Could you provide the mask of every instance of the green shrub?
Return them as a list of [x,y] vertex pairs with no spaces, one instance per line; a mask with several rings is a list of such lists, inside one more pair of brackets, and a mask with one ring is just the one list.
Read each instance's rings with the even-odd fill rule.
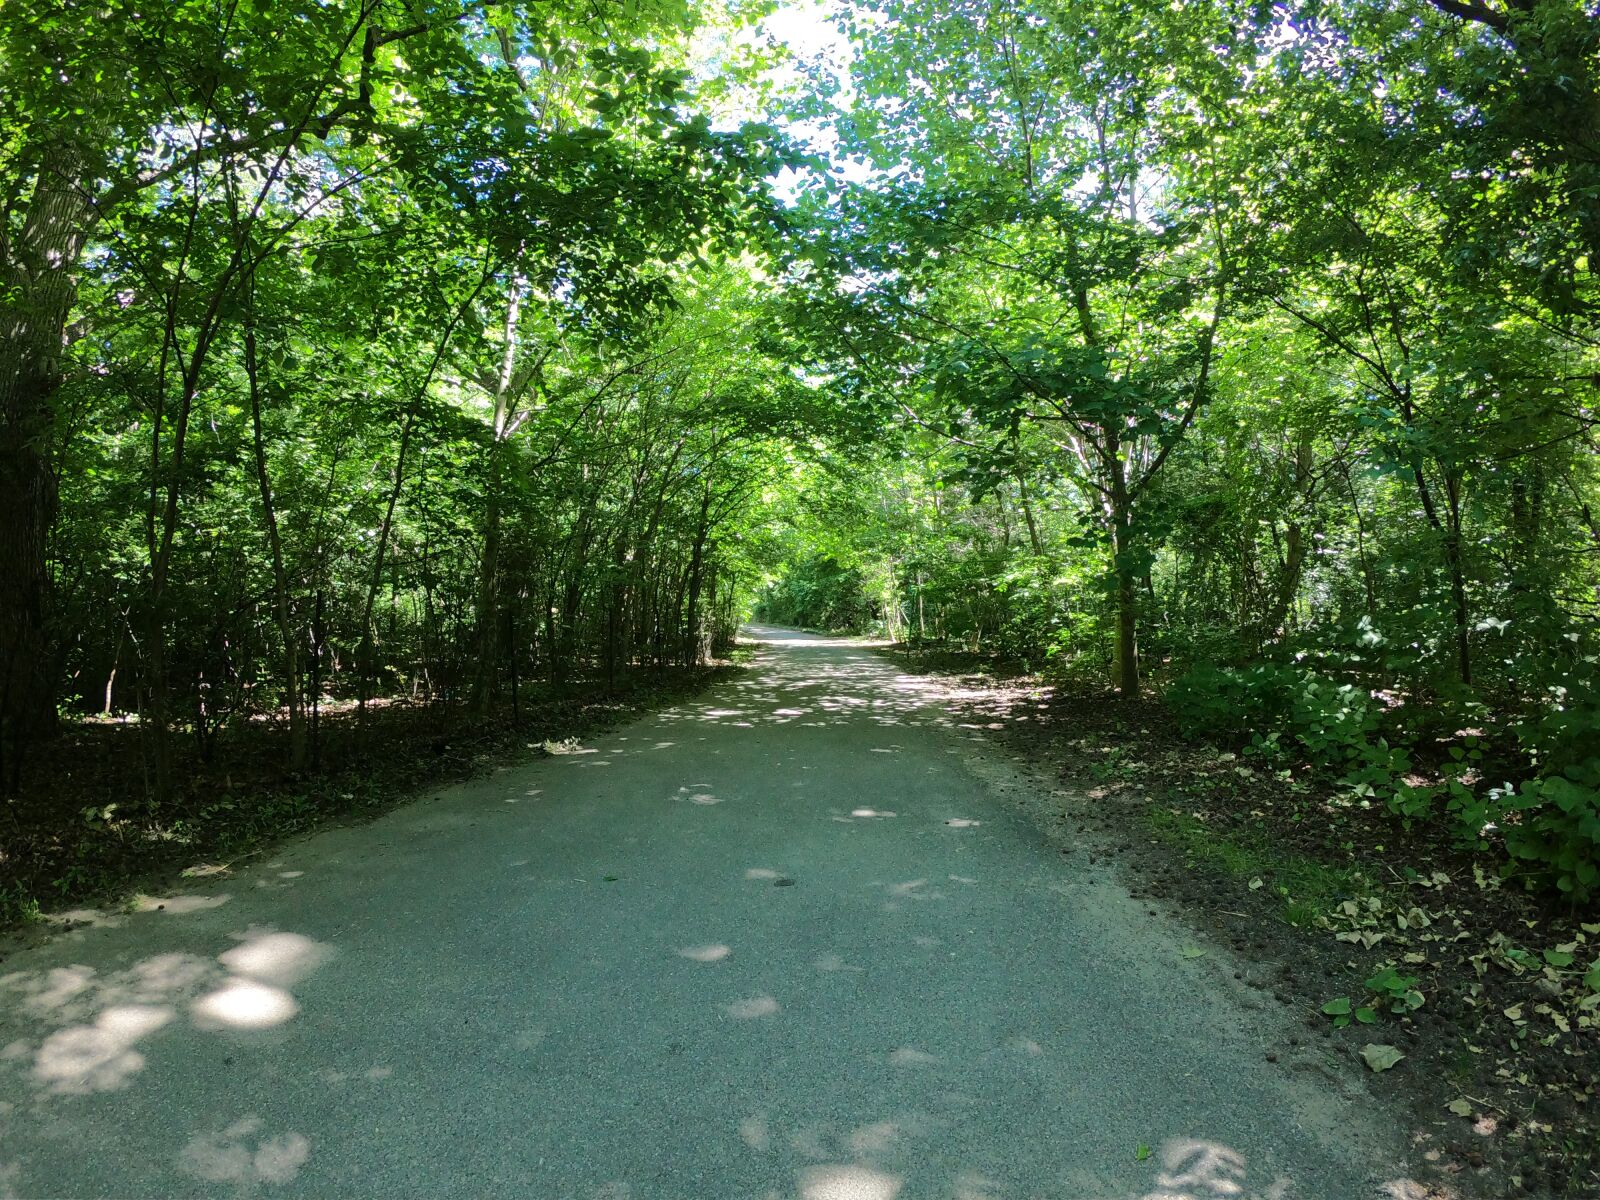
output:
[[1529,882],[1547,881],[1579,901],[1594,895],[1600,882],[1600,755],[1566,767],[1561,773],[1528,781],[1501,800],[1506,846],[1515,858],[1531,865]]
[[1262,740],[1282,731],[1304,673],[1293,667],[1264,663],[1245,668],[1196,667],[1177,680],[1166,693],[1166,701],[1183,731],[1190,736],[1234,739],[1251,734]]
[[41,914],[38,900],[21,882],[12,884],[0,884],[0,928],[14,924],[19,924],[40,920]]
[[1543,774],[1559,772],[1588,758],[1600,741],[1600,659],[1585,657],[1562,662],[1540,673],[1538,699],[1531,713],[1517,726],[1516,735],[1524,752]]
[[1600,757],[1595,751],[1600,745],[1600,662],[1591,656],[1565,658],[1541,671],[1533,708],[1515,730],[1520,748],[1538,774],[1518,786],[1494,792],[1480,805],[1485,819],[1499,826],[1510,854],[1530,886],[1551,885],[1580,902],[1600,893]]
[[1380,733],[1380,712],[1368,693],[1351,685],[1336,683],[1308,674],[1295,692],[1289,719],[1290,731],[1313,761],[1343,772],[1338,782],[1353,796],[1379,800],[1409,820],[1427,814],[1436,798],[1437,789],[1405,782],[1414,767],[1409,749],[1393,743]]
[[1291,744],[1315,764],[1340,772],[1339,782],[1351,796],[1380,801],[1409,819],[1426,814],[1436,798],[1437,789],[1415,786],[1405,781],[1413,766],[1410,751],[1380,734],[1381,711],[1367,693],[1352,685],[1338,683],[1302,668],[1273,664],[1261,664],[1244,669],[1197,667],[1174,684],[1166,697],[1183,730],[1193,736],[1233,737],[1249,734],[1252,751],[1268,759],[1281,759]]
[[[1580,901],[1600,894],[1600,754],[1600,667],[1591,658],[1569,660],[1550,673],[1537,708],[1515,729],[1523,754],[1539,773],[1519,786],[1485,792],[1470,785],[1486,753],[1478,736],[1464,736],[1451,746],[1438,783],[1415,783],[1412,750],[1388,736],[1381,707],[1363,690],[1298,667],[1264,664],[1243,669],[1198,667],[1176,681],[1166,698],[1181,728],[1189,735],[1234,740],[1249,735],[1251,751],[1273,760],[1296,754],[1338,775],[1338,782],[1348,796],[1383,804],[1409,822],[1432,815],[1440,801],[1459,841],[1468,846],[1487,847],[1497,831],[1511,859],[1506,874],[1520,873],[1529,886],[1552,886]],[[1463,710],[1443,724],[1459,728]]]
[[874,603],[867,594],[864,575],[858,567],[845,565],[828,556],[818,556],[793,564],[782,578],[770,584],[757,600],[754,613],[756,619],[782,625],[838,631],[858,631],[868,627],[876,616]]

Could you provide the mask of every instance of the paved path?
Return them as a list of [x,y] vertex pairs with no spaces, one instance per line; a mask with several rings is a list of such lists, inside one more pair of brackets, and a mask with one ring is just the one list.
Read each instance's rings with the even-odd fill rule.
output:
[[60,936],[0,962],[0,1195],[468,1197],[722,1200],[1094,1200],[1378,1197],[1397,1174],[1376,1121],[1308,1063],[1265,1062],[1278,1014],[1249,1003],[1215,955],[1185,960],[1183,937],[1041,838],[1002,798],[1007,772],[994,753],[972,765],[973,742],[915,680],[860,645],[764,630],[768,642],[747,676],[562,756],[506,770],[360,827],[323,833],[164,905]]

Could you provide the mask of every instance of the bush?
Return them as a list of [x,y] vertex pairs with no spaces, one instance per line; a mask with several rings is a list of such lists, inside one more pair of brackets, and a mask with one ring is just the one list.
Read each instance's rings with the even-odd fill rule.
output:
[[1409,819],[1427,813],[1438,791],[1414,786],[1404,780],[1413,767],[1409,750],[1393,744],[1379,732],[1381,712],[1368,694],[1355,686],[1337,683],[1299,667],[1262,664],[1243,669],[1198,667],[1176,682],[1166,697],[1182,728],[1191,735],[1234,737],[1249,733],[1251,749],[1267,758],[1280,759],[1291,742],[1313,763],[1342,772],[1339,782],[1351,796],[1379,800]]
[[1539,673],[1541,684],[1534,710],[1517,726],[1516,734],[1524,753],[1544,774],[1558,773],[1589,758],[1595,746],[1600,745],[1600,662],[1590,656],[1562,662]]
[[1413,767],[1409,749],[1393,743],[1379,732],[1380,713],[1369,694],[1349,684],[1342,685],[1308,674],[1295,691],[1289,721],[1290,731],[1313,761],[1345,769],[1338,782],[1352,795],[1367,799],[1378,799],[1409,819],[1427,814],[1438,790],[1405,782]]
[[1547,884],[1581,902],[1600,892],[1600,756],[1594,753],[1600,742],[1600,664],[1591,656],[1563,660],[1545,673],[1535,709],[1517,726],[1516,733],[1521,749],[1539,774],[1516,787],[1493,793],[1484,807],[1502,831],[1508,851],[1523,868],[1529,886]]
[[1552,676],[1543,705],[1516,730],[1524,753],[1541,774],[1515,787],[1480,795],[1465,782],[1484,759],[1481,739],[1468,735],[1452,746],[1439,784],[1411,784],[1412,752],[1383,734],[1381,709],[1364,690],[1297,667],[1267,664],[1242,669],[1198,667],[1176,681],[1166,698],[1182,729],[1190,735],[1237,740],[1248,733],[1254,752],[1280,759],[1291,746],[1313,763],[1341,773],[1338,782],[1353,797],[1379,801],[1408,821],[1429,815],[1442,796],[1460,841],[1483,846],[1487,830],[1498,828],[1511,859],[1505,874],[1521,873],[1530,886],[1551,885],[1579,902],[1600,893],[1600,757],[1592,751],[1600,742],[1600,673],[1593,662],[1581,659]]
[[875,618],[875,605],[867,594],[864,576],[859,568],[841,564],[833,558],[824,555],[793,564],[782,578],[769,585],[757,601],[753,615],[759,620],[801,628],[854,632],[867,628]]
[[1562,773],[1528,781],[1500,802],[1505,815],[1520,814],[1515,821],[1505,820],[1504,830],[1507,847],[1515,859],[1531,864],[1530,882],[1547,881],[1577,901],[1594,895],[1600,882],[1600,755],[1567,767]]
[[1299,669],[1274,664],[1261,664],[1246,668],[1196,667],[1173,683],[1166,693],[1166,701],[1183,731],[1190,736],[1234,739],[1248,734],[1264,740],[1282,732],[1293,703],[1293,697],[1304,676]]

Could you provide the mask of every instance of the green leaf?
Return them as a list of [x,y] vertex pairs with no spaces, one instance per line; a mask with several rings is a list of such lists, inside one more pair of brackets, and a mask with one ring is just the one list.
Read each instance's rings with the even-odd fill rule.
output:
[[1349,1015],[1352,1010],[1351,1000],[1347,997],[1339,997],[1326,1002],[1320,1010],[1327,1015],[1334,1016]]
[[1354,1015],[1355,1020],[1363,1024],[1374,1024],[1377,1020],[1377,1013],[1372,1007],[1362,1007],[1355,1010]]
[[1151,1148],[1146,1144],[1141,1143],[1136,1147],[1135,1156],[1136,1161],[1142,1162],[1148,1160],[1151,1156]]

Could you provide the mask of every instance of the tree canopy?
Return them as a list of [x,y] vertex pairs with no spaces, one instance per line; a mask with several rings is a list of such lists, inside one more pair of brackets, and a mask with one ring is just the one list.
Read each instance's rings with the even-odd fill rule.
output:
[[708,661],[748,616],[998,652],[1083,687],[1160,695],[1193,730],[1318,763],[1352,799],[1440,829],[1530,883],[1582,899],[1600,890],[1600,461],[1595,256],[1600,249],[1600,20],[1579,0],[1342,0],[1178,6],[1146,0],[843,0],[811,15],[838,53],[799,60],[763,23],[770,4],[179,0],[152,6],[19,1],[0,19],[0,780],[18,798],[62,726],[99,717],[133,727],[146,773],[118,802],[156,814],[183,802],[183,756],[213,759],[251,722],[280,732],[283,772],[320,770],[319,715],[403,699],[496,717],[533,689],[599,686]]

